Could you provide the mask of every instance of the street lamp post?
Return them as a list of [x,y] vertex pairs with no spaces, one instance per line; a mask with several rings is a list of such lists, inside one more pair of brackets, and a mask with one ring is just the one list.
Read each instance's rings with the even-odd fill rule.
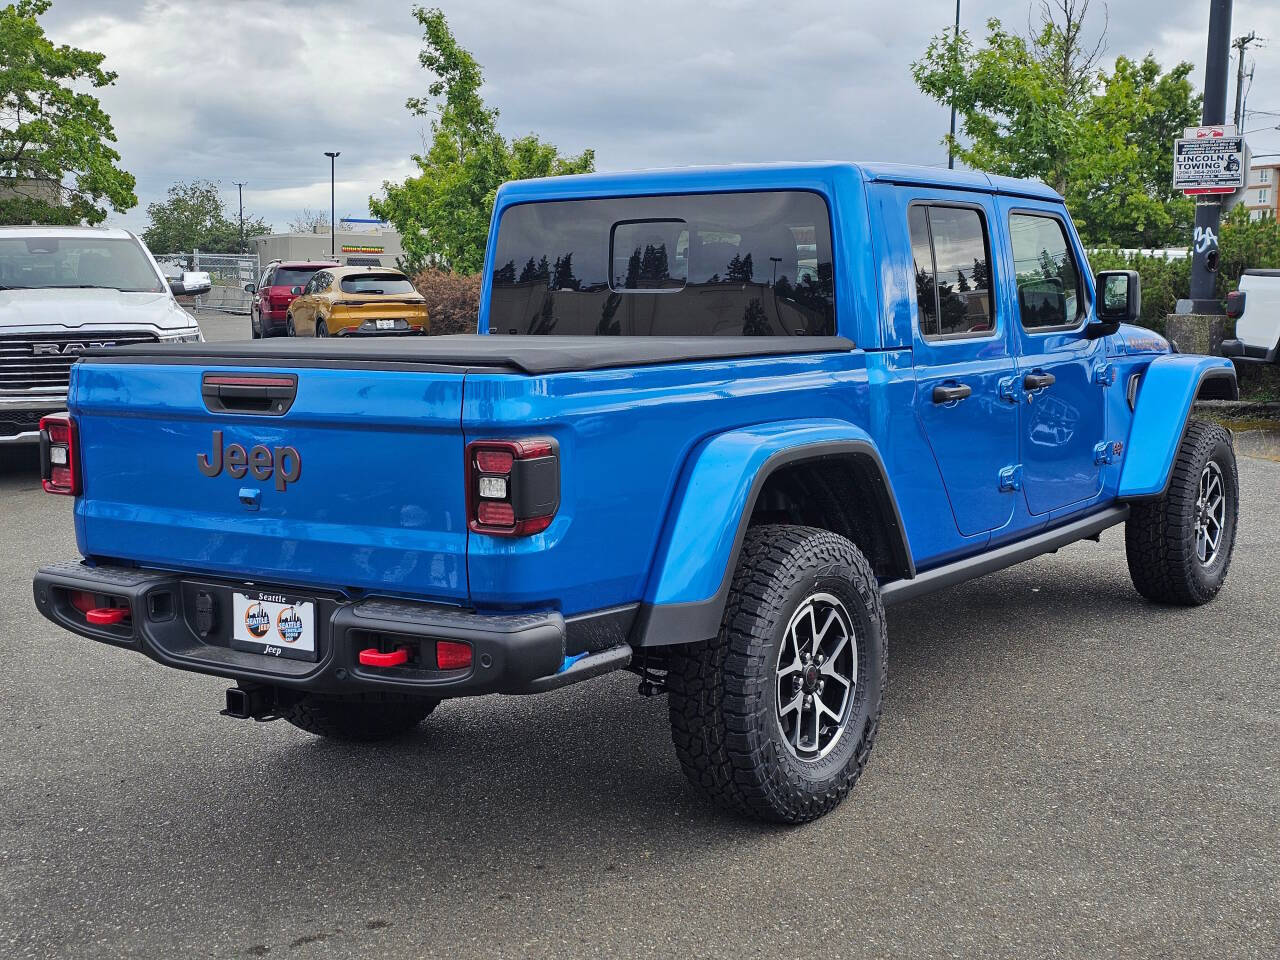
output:
[[[954,155],[953,151],[956,127],[955,93],[953,89],[952,96],[950,122],[950,138],[948,144],[948,169],[954,169]],[[956,0],[956,6],[955,23],[953,39],[953,56],[958,47],[958,34],[960,22],[960,0]]]
[[325,155],[331,159],[331,259],[336,258],[336,215],[335,192],[335,162],[337,157],[340,156],[340,152],[332,152],[326,151]]

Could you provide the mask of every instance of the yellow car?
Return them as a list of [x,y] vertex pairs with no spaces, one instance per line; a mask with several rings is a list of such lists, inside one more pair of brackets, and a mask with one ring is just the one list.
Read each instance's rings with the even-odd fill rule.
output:
[[323,268],[314,275],[288,307],[286,336],[306,336],[387,335],[425,333],[428,329],[428,311],[423,298],[404,274],[397,270],[378,267],[348,267]]

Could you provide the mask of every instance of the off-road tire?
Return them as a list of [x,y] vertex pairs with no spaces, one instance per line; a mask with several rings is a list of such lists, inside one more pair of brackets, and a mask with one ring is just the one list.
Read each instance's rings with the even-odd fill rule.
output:
[[303,694],[279,712],[281,717],[293,725],[309,733],[331,739],[362,742],[390,739],[408,732],[421,723],[437,706],[438,701],[422,698],[404,698],[381,694],[368,694],[338,698],[311,694]]
[[[769,822],[795,823],[811,821],[835,808],[854,786],[868,758],[876,737],[887,674],[887,642],[884,612],[874,572],[861,552],[849,540],[819,528],[767,524],[747,531],[717,638],[672,648],[668,679],[670,720],[677,755],[685,774],[700,794],[717,804]],[[804,762],[788,750],[777,716],[778,683],[774,675],[789,619],[810,597],[823,592],[839,598],[850,615],[857,643],[857,681],[842,731],[825,757]]]
[[[1216,596],[1228,573],[1238,522],[1238,472],[1230,433],[1222,427],[1204,420],[1191,420],[1176,455],[1169,486],[1161,498],[1133,503],[1125,532],[1127,561],[1134,587],[1147,599],[1164,604],[1194,606],[1205,604]],[[1201,477],[1211,460],[1218,465],[1226,491],[1226,510],[1216,557],[1207,566],[1200,561],[1196,549],[1197,502]]]

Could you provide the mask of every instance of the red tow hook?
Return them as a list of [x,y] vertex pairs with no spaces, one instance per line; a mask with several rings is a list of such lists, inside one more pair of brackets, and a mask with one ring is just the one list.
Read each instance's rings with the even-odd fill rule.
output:
[[112,625],[119,624],[130,618],[130,610],[126,607],[101,607],[87,610],[84,615],[88,623],[96,625]]
[[360,665],[383,668],[401,665],[407,662],[409,653],[408,648],[402,646],[391,652],[382,652],[375,648],[367,648],[359,652],[358,658]]

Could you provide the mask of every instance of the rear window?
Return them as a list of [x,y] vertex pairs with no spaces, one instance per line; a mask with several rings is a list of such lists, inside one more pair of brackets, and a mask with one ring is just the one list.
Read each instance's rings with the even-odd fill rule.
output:
[[490,332],[503,334],[771,336],[833,335],[836,330],[829,216],[825,200],[815,193],[794,191],[536,202],[512,207],[501,218],[492,275]]
[[407,294],[415,292],[412,283],[405,277],[395,274],[361,274],[345,276],[340,281],[340,289],[346,293],[373,294]]
[[272,285],[286,287],[305,286],[316,273],[319,268],[294,268],[278,267],[272,280]]

